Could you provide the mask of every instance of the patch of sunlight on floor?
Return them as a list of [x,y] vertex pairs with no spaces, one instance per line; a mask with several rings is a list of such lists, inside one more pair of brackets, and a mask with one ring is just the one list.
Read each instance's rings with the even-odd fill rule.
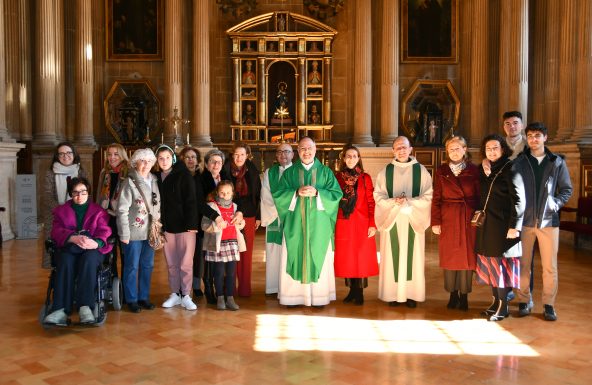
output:
[[510,351],[512,356],[540,356],[537,352],[504,329],[497,323],[479,319],[447,321],[411,320],[373,320],[317,316],[285,315],[262,314],[257,316],[256,338],[254,347],[255,351],[276,352],[293,350],[300,351],[324,351],[378,353],[398,353],[470,355],[507,355]]

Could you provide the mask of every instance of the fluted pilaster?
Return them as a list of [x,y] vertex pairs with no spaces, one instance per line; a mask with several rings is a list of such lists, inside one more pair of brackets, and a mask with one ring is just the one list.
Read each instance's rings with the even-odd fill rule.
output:
[[234,81],[232,92],[232,124],[236,125],[240,124],[240,84],[241,78],[240,73],[240,60],[237,58],[233,58],[233,73],[236,75],[233,77]]
[[191,134],[196,145],[201,146],[211,146],[210,125],[210,75],[209,71],[210,67],[209,42],[209,14],[208,7],[209,1],[193,0],[193,60],[194,64],[193,68],[193,91],[195,100],[194,103]]
[[7,93],[5,87],[6,87],[5,64],[6,54],[4,41],[4,37],[6,33],[4,21],[4,4],[0,2],[0,141],[10,139],[8,134],[6,122],[6,95]]
[[398,134],[399,110],[399,0],[382,0],[382,31],[381,35],[382,39],[381,54],[381,107],[380,122],[381,126],[380,131],[380,145],[391,146],[393,141]]
[[546,55],[545,48],[545,32],[547,28],[547,23],[540,23],[536,20],[543,20],[546,14],[547,4],[547,0],[544,0],[537,3],[534,10],[534,20],[533,25],[534,27],[532,53],[533,51],[533,61],[531,65],[532,70],[531,83],[532,92],[530,99],[530,121],[544,121],[545,95],[545,59]]
[[575,127],[572,138],[575,141],[588,143],[592,142],[592,41],[592,1],[588,0],[583,0],[578,2],[577,14],[579,15],[577,36],[579,36],[577,51],[577,73],[576,96],[576,104]]
[[470,124],[472,137],[482,138],[491,130],[487,123],[487,117],[488,95],[489,90],[488,83],[488,27],[489,14],[488,10],[489,0],[473,0],[472,4],[471,47],[471,62],[470,81],[471,93],[470,108],[471,112],[470,119]]
[[39,144],[53,144],[56,140],[63,139],[65,112],[65,89],[60,84],[63,80],[63,45],[61,41],[64,35],[62,19],[60,15],[63,10],[61,0],[38,0],[35,16],[36,22],[36,59],[37,63],[36,74],[36,115],[34,133],[34,139]]
[[498,109],[500,117],[507,110],[516,110],[521,111],[526,120],[527,114],[528,90],[528,31],[529,27],[528,18],[528,0],[501,0],[500,37],[499,95]]
[[27,142],[33,138],[32,125],[32,93],[31,88],[32,84],[31,79],[31,58],[30,35],[29,26],[31,22],[29,1],[18,0],[18,16],[19,38],[18,63],[19,63],[19,88],[18,95],[19,123],[20,139]]
[[537,20],[539,24],[543,25],[546,29],[544,37],[545,42],[544,79],[544,112],[543,119],[549,130],[548,138],[555,138],[558,128],[559,90],[560,86],[559,79],[559,69],[561,12],[562,4],[554,0],[545,0],[546,9],[542,18]]
[[323,83],[323,93],[324,97],[323,108],[323,114],[322,116],[324,124],[330,124],[332,121],[332,116],[331,112],[332,100],[331,96],[332,92],[332,76],[328,75],[332,73],[332,58],[325,58],[323,62],[323,70],[325,75],[325,79]]
[[298,83],[297,104],[298,102],[297,111],[297,125],[305,125],[306,123],[306,61],[304,58],[298,58],[298,71],[299,75],[297,79]]
[[[167,0],[165,12],[165,74],[165,94],[164,117],[168,120],[173,116],[174,110],[177,107],[179,117],[185,118],[183,113],[182,96],[182,43],[183,39],[182,34],[182,26],[183,14],[182,12],[183,0]],[[170,143],[174,137],[174,128],[172,122],[168,122],[165,126],[165,142]],[[179,124],[177,134],[183,137],[183,123]]]
[[355,16],[354,63],[355,94],[354,107],[354,128],[353,143],[363,146],[372,146],[371,127],[372,65],[371,14],[371,1],[367,0],[355,0]]
[[79,0],[75,2],[76,6],[75,54],[75,110],[76,124],[75,139],[78,143],[86,145],[96,145],[93,134],[93,89],[94,85],[93,72],[92,18],[91,0]]
[[561,9],[559,57],[559,92],[558,119],[558,129],[554,140],[563,141],[570,139],[572,133],[575,125],[575,120],[577,69],[576,59],[577,25],[577,0],[565,0],[562,4]]

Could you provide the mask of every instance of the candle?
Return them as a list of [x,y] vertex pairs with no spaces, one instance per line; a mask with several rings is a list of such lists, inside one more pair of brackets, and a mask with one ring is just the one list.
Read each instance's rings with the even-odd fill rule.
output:
[[164,133],[161,133],[161,144],[164,144]]
[[189,145],[190,143],[190,135],[191,134],[187,133],[187,139],[186,144]]

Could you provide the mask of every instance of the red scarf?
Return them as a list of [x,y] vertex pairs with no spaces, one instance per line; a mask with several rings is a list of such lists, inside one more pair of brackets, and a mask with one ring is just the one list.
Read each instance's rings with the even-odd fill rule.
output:
[[248,195],[248,187],[245,179],[245,175],[248,170],[246,163],[240,168],[233,163],[235,162],[231,162],[231,174],[235,179],[235,191],[238,196],[241,197]]

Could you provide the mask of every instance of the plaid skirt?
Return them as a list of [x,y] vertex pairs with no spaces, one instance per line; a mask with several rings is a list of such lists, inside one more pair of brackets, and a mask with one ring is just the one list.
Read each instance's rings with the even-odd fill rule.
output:
[[222,240],[220,247],[220,252],[211,251],[207,250],[205,256],[205,260],[211,262],[223,262],[240,261],[240,254],[237,240]]
[[489,257],[478,254],[476,274],[477,278],[477,282],[483,284],[499,288],[520,288],[520,257],[514,257],[509,258],[499,257]]

